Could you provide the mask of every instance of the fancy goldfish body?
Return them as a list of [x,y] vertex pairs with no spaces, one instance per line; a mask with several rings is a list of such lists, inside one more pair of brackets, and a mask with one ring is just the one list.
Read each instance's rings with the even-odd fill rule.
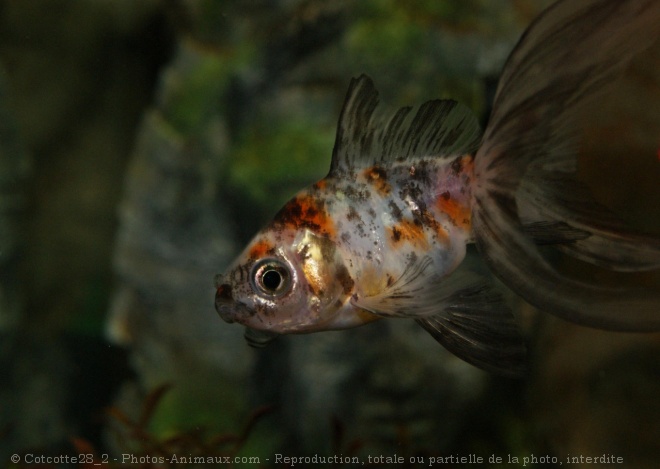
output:
[[279,334],[313,332],[358,326],[382,318],[412,318],[449,350],[476,366],[510,375],[521,373],[525,349],[508,306],[489,280],[462,267],[467,243],[475,243],[490,269],[509,287],[532,305],[577,323],[610,330],[660,331],[660,294],[650,289],[604,288],[591,281],[574,279],[560,273],[542,254],[538,245],[551,245],[576,258],[615,271],[640,271],[660,268],[660,239],[633,233],[589,195],[588,189],[576,179],[575,117],[581,105],[620,74],[632,58],[660,38],[660,1],[564,0],[549,8],[530,26],[510,56],[502,73],[489,124],[483,135],[471,110],[451,100],[428,101],[414,112],[408,107],[392,112],[381,111],[376,88],[366,75],[352,80],[340,117],[330,170],[325,178],[294,196],[260,232],[224,274],[216,276],[216,310],[225,321],[246,325],[248,342],[259,346]]

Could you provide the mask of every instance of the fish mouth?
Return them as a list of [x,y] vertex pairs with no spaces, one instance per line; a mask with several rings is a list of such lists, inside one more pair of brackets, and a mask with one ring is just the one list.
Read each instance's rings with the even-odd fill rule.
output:
[[249,315],[249,309],[241,303],[234,300],[232,294],[232,287],[228,284],[220,284],[217,285],[215,300],[215,308],[220,317],[227,323],[233,323],[241,313]]

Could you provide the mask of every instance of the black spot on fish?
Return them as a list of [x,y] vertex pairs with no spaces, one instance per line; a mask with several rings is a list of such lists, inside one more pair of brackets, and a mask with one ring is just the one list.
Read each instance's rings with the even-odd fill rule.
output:
[[391,189],[390,185],[387,180],[387,171],[383,168],[377,165],[367,169],[364,173],[367,179],[376,189],[381,195],[385,195],[389,193]]
[[365,224],[362,218],[354,206],[350,206],[346,215],[347,220],[354,223],[360,237],[365,237],[366,235]]
[[418,181],[424,185],[429,186],[432,181],[431,173],[432,173],[430,166],[432,165],[426,160],[420,160],[415,167],[411,168],[410,176],[415,180]]
[[362,219],[356,209],[352,206],[350,206],[348,212],[347,216],[347,220],[353,222],[357,222],[358,224],[362,224],[364,223]]
[[309,218],[313,218],[317,216],[319,212],[316,208],[312,207],[308,207],[305,212],[305,216]]
[[349,273],[347,268],[343,264],[337,267],[336,280],[339,282],[343,289],[344,294],[348,294],[352,291],[354,286],[354,282]]
[[361,201],[371,198],[371,194],[364,184],[360,184],[360,188],[356,187],[356,184],[349,184],[344,190],[345,196],[352,200]]
[[439,195],[445,200],[449,200],[451,197],[451,195],[449,191],[446,191]]
[[462,170],[463,169],[463,165],[462,163],[463,157],[461,156],[462,157],[458,157],[452,162],[450,167],[455,174],[459,174]]
[[297,198],[292,200],[288,203],[275,215],[274,219],[284,224],[290,221],[293,221],[299,219],[303,213],[302,206]]
[[348,243],[349,242],[351,237],[349,232],[343,232],[340,237],[341,239],[344,243]]
[[267,304],[263,304],[259,306],[258,305],[256,312],[258,312],[261,316],[266,317],[270,317],[275,316],[276,310],[277,312],[276,308]]
[[400,222],[403,216],[403,214],[399,206],[392,200],[388,203],[389,210],[390,209],[391,216],[398,222]]
[[401,200],[406,200],[406,198],[411,199],[417,203],[417,201],[422,199],[423,194],[423,190],[419,186],[418,184],[411,182],[407,182],[409,183],[404,184],[402,188],[399,192],[399,196]]
[[415,264],[416,263],[418,258],[417,254],[413,251],[411,251],[406,257],[409,265]]
[[392,240],[396,243],[400,241],[402,234],[400,230],[398,228],[394,227],[392,229]]

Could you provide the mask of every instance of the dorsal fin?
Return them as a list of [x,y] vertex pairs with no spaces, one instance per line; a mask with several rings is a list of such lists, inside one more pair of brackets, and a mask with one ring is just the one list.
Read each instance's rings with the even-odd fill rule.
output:
[[412,113],[412,107],[404,107],[393,113],[385,112],[378,109],[379,100],[378,93],[372,80],[366,74],[351,80],[339,120],[331,165],[330,174],[340,171],[348,171],[369,166],[430,156],[437,157],[452,157],[476,151],[481,138],[481,133],[477,119],[468,108],[452,100],[436,100],[428,101],[420,106],[416,113]]

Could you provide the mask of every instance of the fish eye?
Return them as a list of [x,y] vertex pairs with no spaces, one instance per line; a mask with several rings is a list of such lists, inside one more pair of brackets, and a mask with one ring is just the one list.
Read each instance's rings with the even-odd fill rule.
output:
[[291,286],[291,276],[288,266],[278,259],[266,259],[259,262],[253,267],[252,280],[253,286],[258,293],[268,296],[282,296],[290,290]]

